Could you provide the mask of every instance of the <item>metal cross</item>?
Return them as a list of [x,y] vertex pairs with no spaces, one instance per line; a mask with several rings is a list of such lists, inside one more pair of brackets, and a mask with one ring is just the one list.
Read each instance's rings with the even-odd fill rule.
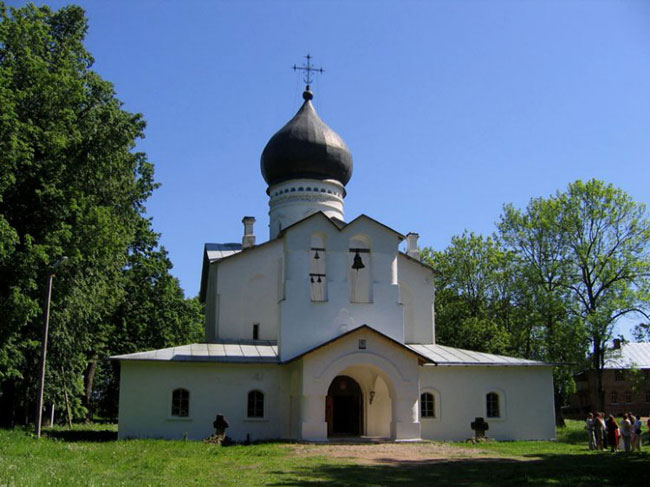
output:
[[306,84],[308,89],[313,80],[312,76],[312,72],[317,72],[322,73],[324,72],[323,68],[316,68],[311,65],[311,60],[312,58],[310,54],[307,54],[305,57],[307,60],[306,64],[303,64],[303,66],[296,66],[294,63],[293,70],[296,71],[303,71],[305,72],[303,80]]

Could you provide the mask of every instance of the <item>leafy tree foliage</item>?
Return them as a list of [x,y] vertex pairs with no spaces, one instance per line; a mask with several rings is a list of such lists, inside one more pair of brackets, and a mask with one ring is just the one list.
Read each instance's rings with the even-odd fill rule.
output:
[[437,280],[436,299],[436,337],[439,342],[449,344],[454,346],[493,353],[504,353],[509,350],[510,338],[508,331],[510,321],[513,313],[512,302],[508,297],[511,291],[505,253],[494,239],[466,233],[461,236],[452,238],[452,244],[441,253],[426,248],[422,257],[441,273]]
[[[650,282],[650,226],[644,205],[635,203],[624,191],[596,180],[585,183],[578,181],[551,197],[533,199],[524,211],[507,204],[498,226],[499,234],[488,238],[468,234],[452,239],[452,244],[443,252],[430,252],[431,263],[442,272],[436,296],[438,337],[442,343],[488,351],[502,351],[547,361],[570,364],[556,369],[556,392],[561,402],[572,389],[572,372],[587,367],[597,370],[600,378],[616,320],[629,313],[639,313],[647,317]],[[601,403],[597,407],[602,410],[603,393],[601,378],[598,383]],[[643,324],[637,328],[640,337],[643,333]],[[466,337],[473,332],[478,339]]]
[[[145,124],[141,116],[124,111],[111,85],[90,69],[94,61],[82,44],[88,26],[82,8],[71,6],[57,11],[32,5],[10,11],[0,2],[0,277],[0,406],[2,423],[25,422],[33,412],[42,324],[41,311],[47,274],[53,263],[65,254],[69,261],[57,271],[52,300],[49,361],[46,400],[62,405],[67,401],[73,414],[80,415],[84,412],[84,381],[90,361],[103,357],[114,346],[119,310],[126,310],[134,298],[160,298],[158,304],[176,309],[171,314],[190,311],[190,322],[196,319],[196,305],[186,304],[177,283],[168,273],[170,266],[163,250],[157,250],[157,239],[144,216],[144,203],[155,188],[152,166],[142,153],[134,152],[135,141],[142,136]],[[136,256],[142,259],[141,267],[152,267],[148,286],[160,285],[160,295],[137,293]],[[158,310],[147,326],[150,333],[156,323],[166,329],[164,310]],[[180,330],[155,332],[167,339],[179,339]],[[178,316],[170,327],[181,327]],[[140,344],[146,339],[133,332]]]

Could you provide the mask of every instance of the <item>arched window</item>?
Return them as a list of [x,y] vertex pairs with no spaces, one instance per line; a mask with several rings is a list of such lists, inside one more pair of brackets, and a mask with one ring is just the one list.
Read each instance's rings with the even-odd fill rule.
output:
[[489,418],[500,418],[500,406],[499,395],[495,392],[491,392],[486,395],[486,416]]
[[252,418],[264,418],[264,394],[259,391],[255,390],[248,393],[247,412],[247,417]]
[[189,417],[189,391],[182,388],[178,388],[173,391],[172,394],[171,415],[179,417]]
[[420,403],[421,414],[421,418],[435,418],[435,396],[431,393],[428,392],[421,394]]

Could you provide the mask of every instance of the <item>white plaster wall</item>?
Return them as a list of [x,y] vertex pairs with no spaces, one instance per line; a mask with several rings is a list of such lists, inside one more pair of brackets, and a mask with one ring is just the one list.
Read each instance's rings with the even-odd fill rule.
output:
[[[364,395],[364,422],[367,434],[382,436],[389,436],[399,439],[416,439],[420,437],[420,428],[417,411],[419,395],[418,382],[418,360],[416,356],[367,329],[362,329],[311,353],[301,359],[303,380],[302,387],[302,404],[301,413],[302,431],[301,438],[309,440],[325,440],[327,436],[327,426],[325,420],[325,399],[332,380],[338,375],[349,375],[359,382]],[[380,400],[374,409],[368,408],[368,393],[374,376],[380,376],[384,382],[391,402],[390,408]],[[378,424],[379,418],[371,418],[367,415],[373,412],[389,421],[383,424]],[[366,350],[359,349],[359,339],[366,339]],[[390,419],[386,413],[390,410]]]
[[434,300],[434,284],[432,271],[399,253],[398,261],[398,277],[400,289],[400,303],[402,303],[404,316],[404,334],[406,343],[428,344],[435,343]]
[[[398,286],[393,281],[393,264],[397,256],[398,236],[377,223],[362,218],[347,226],[342,232],[324,217],[317,215],[288,230],[285,236],[285,300],[281,302],[280,309],[281,322],[279,352],[282,360],[286,360],[358,326],[366,324],[399,341],[404,341],[402,308],[398,301]],[[372,282],[372,303],[351,303],[348,278],[350,239],[359,235],[367,237],[370,242]],[[327,268],[327,302],[312,302],[310,298],[309,267],[309,252],[311,237],[315,232],[325,237]]]
[[206,302],[206,338],[210,340],[225,339],[251,339],[253,324],[260,323],[260,340],[278,340],[279,331],[279,303],[283,292],[281,278],[283,263],[282,241],[278,240],[243,252],[226,260],[211,264]]
[[392,410],[392,399],[386,383],[381,376],[376,376],[374,383],[370,388],[375,394],[371,404],[369,398],[366,399],[367,413],[365,418],[366,426],[366,435],[372,437],[390,437],[391,432]]
[[[426,365],[420,368],[420,391],[437,391],[439,395],[439,418],[420,418],[422,437],[427,439],[461,441],[474,436],[470,426],[475,417],[483,417],[489,424],[488,436],[500,440],[546,440],[555,438],[554,404],[552,367],[450,367]],[[487,418],[485,407],[485,395],[493,390],[501,395],[501,418]]]
[[[149,438],[182,439],[185,435],[190,439],[200,440],[214,433],[213,422],[218,412],[224,414],[230,425],[226,434],[237,441],[244,441],[249,434],[251,440],[283,438],[290,438],[290,374],[294,368],[276,365],[220,364],[212,363],[121,361],[120,400],[118,434],[120,439],[136,437]],[[181,387],[190,391],[190,418],[175,418],[170,415],[172,390]],[[264,419],[247,419],[247,395],[250,390],[260,390],[265,394]]]
[[345,195],[345,189],[339,181],[331,180],[295,179],[270,186],[267,191],[269,195],[269,238],[273,239],[277,237],[280,231],[314,213],[321,211],[329,217],[333,217],[343,220],[343,199]]

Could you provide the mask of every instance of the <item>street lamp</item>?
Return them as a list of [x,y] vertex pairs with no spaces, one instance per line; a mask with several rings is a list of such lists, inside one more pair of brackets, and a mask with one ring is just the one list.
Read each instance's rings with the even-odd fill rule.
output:
[[48,338],[49,316],[53,278],[56,270],[68,259],[65,255],[55,263],[48,272],[46,298],[43,319],[43,334],[41,354],[41,368],[39,380],[36,422],[36,437],[40,439],[41,433],[41,429],[43,402],[44,386],[46,366],[47,344]]

